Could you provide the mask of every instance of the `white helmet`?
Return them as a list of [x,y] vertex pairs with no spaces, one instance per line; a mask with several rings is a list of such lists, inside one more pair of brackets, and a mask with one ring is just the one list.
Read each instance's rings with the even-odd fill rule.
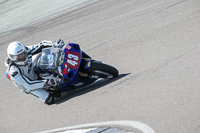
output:
[[25,65],[27,61],[27,52],[24,46],[24,45],[19,42],[13,42],[11,43],[10,43],[7,49],[7,53],[9,58],[13,61],[15,61],[16,64],[21,65]]

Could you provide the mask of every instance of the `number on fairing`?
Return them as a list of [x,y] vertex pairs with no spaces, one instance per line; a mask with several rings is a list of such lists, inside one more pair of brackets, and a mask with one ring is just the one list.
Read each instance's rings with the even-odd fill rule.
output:
[[[73,66],[78,65],[78,61],[77,63],[78,59],[78,56],[72,54],[68,54],[68,58],[70,58],[66,61]],[[70,60],[71,59],[73,60]]]
[[67,62],[73,66],[77,65],[78,63],[78,62],[68,59]]
[[78,56],[72,54],[68,54],[68,58],[78,61]]

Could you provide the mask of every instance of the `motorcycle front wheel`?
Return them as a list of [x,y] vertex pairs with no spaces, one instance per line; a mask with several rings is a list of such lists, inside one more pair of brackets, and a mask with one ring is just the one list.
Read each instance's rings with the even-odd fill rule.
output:
[[117,77],[119,74],[118,70],[114,67],[100,62],[98,61],[92,61],[90,70],[91,74],[99,77],[100,78],[111,79]]

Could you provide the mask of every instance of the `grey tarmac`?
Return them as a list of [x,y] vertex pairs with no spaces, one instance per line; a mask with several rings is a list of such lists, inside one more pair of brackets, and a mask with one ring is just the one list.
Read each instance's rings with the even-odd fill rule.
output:
[[[125,120],[138,121],[147,124],[157,133],[200,133],[200,40],[200,0],[128,0],[124,1],[120,0],[97,0],[96,2],[72,11],[66,12],[26,27],[20,28],[2,36],[0,40],[0,89],[1,87],[0,96],[0,132],[5,133],[27,133],[36,132],[90,123]],[[45,105],[35,97],[20,92],[5,76],[5,70],[4,61],[7,56],[6,49],[9,43],[16,40],[26,45],[31,45],[36,44],[43,40],[57,40],[60,39],[80,44],[81,49],[88,53],[92,58],[114,66],[119,70],[120,74],[118,78],[111,80],[101,80],[84,89],[70,94],[66,94],[54,104],[50,106]]]

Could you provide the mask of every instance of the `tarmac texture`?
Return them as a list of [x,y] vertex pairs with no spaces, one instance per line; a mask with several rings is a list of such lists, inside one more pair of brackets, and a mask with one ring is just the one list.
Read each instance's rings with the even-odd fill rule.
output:
[[[157,133],[200,133],[200,40],[200,0],[128,0],[124,1],[120,0],[98,0],[86,6],[57,15],[34,24],[27,27],[22,27],[2,36],[0,40],[0,89],[0,113],[1,117],[0,122],[0,132],[5,133],[21,133],[36,132],[70,126],[99,122],[125,120],[138,121],[147,124]],[[81,49],[88,53],[92,58],[114,66],[119,70],[120,74],[118,78],[111,80],[100,80],[90,86],[79,91],[64,95],[51,106],[47,106],[35,97],[21,92],[5,77],[5,70],[4,61],[7,56],[6,49],[9,43],[13,41],[19,41],[26,45],[31,45],[36,44],[43,40],[57,40],[60,39],[80,44]]]

